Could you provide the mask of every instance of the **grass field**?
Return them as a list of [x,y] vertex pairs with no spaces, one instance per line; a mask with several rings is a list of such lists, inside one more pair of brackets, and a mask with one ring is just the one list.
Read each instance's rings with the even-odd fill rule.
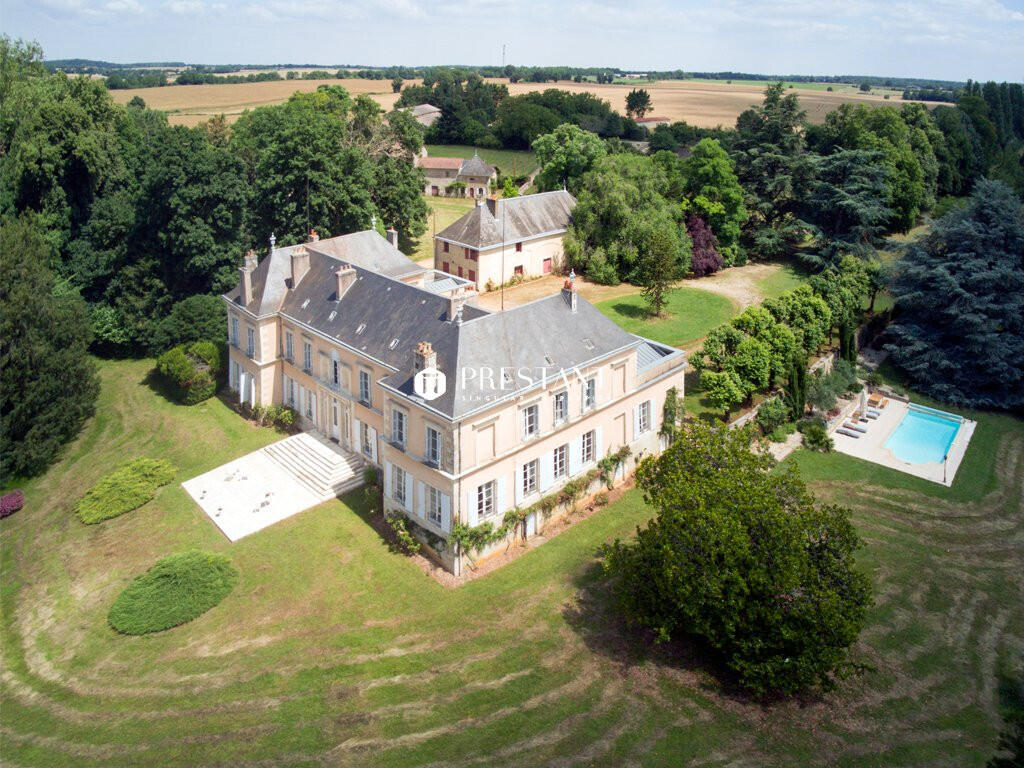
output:
[[807,280],[807,274],[790,264],[781,264],[778,269],[771,274],[756,283],[764,299],[775,298],[784,293],[795,288]]
[[[222,112],[232,121],[247,108],[282,102],[294,91],[311,91],[322,85],[340,85],[354,94],[367,93],[389,111],[399,96],[391,92],[389,81],[354,79],[339,80],[286,80],[254,83],[181,86],[111,91],[116,102],[125,103],[136,95],[144,99],[148,106],[170,112],[171,123],[194,125]],[[696,80],[614,84],[578,83],[510,83],[506,80],[489,80],[506,84],[513,95],[552,88],[575,92],[590,92],[611,103],[613,108],[624,115],[626,94],[634,87],[644,87],[652,96],[653,114],[675,120],[683,120],[700,127],[733,126],[738,115],[747,108],[761,102],[765,84],[757,82],[700,81]],[[800,83],[792,90],[800,96],[802,107],[813,122],[821,122],[827,113],[842,103],[899,104],[901,98],[893,91],[888,102],[878,90],[864,95],[851,85],[847,91],[837,84],[835,92],[827,92],[817,84]]]
[[417,242],[415,250],[410,256],[414,261],[421,261],[427,259],[433,260],[433,236],[453,223],[474,207],[475,201],[468,198],[453,198],[425,196],[429,210],[427,222],[427,230]]
[[600,311],[627,331],[673,346],[685,347],[706,335],[708,331],[726,321],[737,312],[736,305],[727,298],[698,288],[678,287],[670,291],[664,318],[652,319],[648,313],[646,299],[640,294],[632,294],[599,302],[595,305]]
[[533,171],[537,166],[536,155],[531,151],[523,151],[499,149],[489,149],[463,145],[427,145],[428,154],[432,156],[470,158],[477,152],[486,163],[497,166],[502,174],[517,176],[526,175]]
[[[446,591],[388,548],[369,525],[358,493],[322,506],[230,545],[176,483],[161,490],[153,503],[113,520],[88,528],[74,519],[70,506],[82,491],[130,455],[163,456],[180,468],[179,482],[279,437],[241,421],[219,400],[191,407],[167,404],[145,383],[150,362],[102,362],[102,391],[96,415],[57,466],[25,487],[28,505],[1,525],[0,585],[4,763],[25,766],[356,766],[641,766],[682,765],[935,766],[982,767],[995,746],[999,663],[1022,650],[1021,488],[1024,481],[1024,424],[1008,417],[977,414],[978,429],[954,487],[912,487],[877,466],[862,472],[849,457],[795,456],[819,491],[854,508],[855,522],[869,543],[860,558],[875,584],[876,604],[855,656],[874,668],[823,699],[763,706],[730,692],[684,642],[653,648],[624,628],[608,605],[593,551],[603,542],[628,535],[650,515],[636,491],[491,575]],[[124,586],[162,557],[193,547],[228,554],[240,574],[236,588],[220,604],[188,624],[140,639],[118,635],[106,625],[106,612]]]

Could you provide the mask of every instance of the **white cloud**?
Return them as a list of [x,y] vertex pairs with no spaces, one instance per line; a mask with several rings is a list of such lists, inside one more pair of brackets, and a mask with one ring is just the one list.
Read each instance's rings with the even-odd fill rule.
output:
[[200,0],[171,0],[163,6],[172,13],[180,15],[197,15],[203,13],[205,9],[204,3]]

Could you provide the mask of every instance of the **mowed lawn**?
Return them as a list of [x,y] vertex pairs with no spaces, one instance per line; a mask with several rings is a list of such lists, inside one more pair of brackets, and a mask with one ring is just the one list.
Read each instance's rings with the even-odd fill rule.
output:
[[[855,459],[797,455],[818,490],[855,509],[855,522],[869,543],[860,558],[875,584],[877,603],[855,657],[873,669],[825,698],[763,706],[725,689],[700,654],[681,642],[655,648],[623,626],[610,606],[593,552],[604,542],[629,535],[651,515],[636,491],[494,573],[454,590],[442,588],[388,548],[370,525],[358,491],[230,545],[176,483],[280,437],[271,430],[249,426],[218,400],[191,407],[170,405],[147,385],[149,361],[102,362],[103,388],[95,417],[57,465],[25,487],[28,506],[0,524],[0,588],[4,763],[27,766],[427,766],[675,766],[680,765],[983,766],[996,745],[999,664],[1021,650],[1023,423],[1010,417],[975,414],[979,427],[954,488],[900,483],[884,470],[850,472]],[[125,585],[161,557],[192,547],[226,553],[240,573],[239,584],[223,602],[188,625],[145,637],[120,637],[106,625],[107,610]],[[179,478],[142,509],[95,526],[82,526],[71,513],[75,500],[95,479],[136,454],[167,458],[179,468]]]
[[500,149],[488,149],[465,145],[426,145],[429,156],[446,157],[471,158],[477,152],[485,162],[497,166],[501,174],[514,176],[530,174],[537,166],[536,155],[531,151]]
[[473,208],[475,201],[469,198],[429,196],[424,196],[428,206],[427,229],[417,242],[414,252],[409,257],[418,262],[425,259],[433,260],[433,236],[437,233],[442,231],[456,221]]
[[632,294],[602,301],[595,305],[600,311],[627,331],[676,347],[684,347],[702,338],[712,329],[730,319],[737,311],[736,305],[726,297],[696,288],[675,287],[668,294],[668,302],[662,317],[653,317],[649,314],[647,300],[640,294]]

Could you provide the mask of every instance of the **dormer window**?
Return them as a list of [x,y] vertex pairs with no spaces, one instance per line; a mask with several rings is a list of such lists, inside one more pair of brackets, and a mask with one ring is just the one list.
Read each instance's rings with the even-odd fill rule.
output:
[[399,342],[399,338],[393,338],[389,344],[389,349],[391,349],[392,350],[396,348]]
[[366,324],[365,323],[361,323],[357,328],[355,332],[358,336],[358,334],[362,334],[366,328]]
[[308,297],[302,304],[301,307],[304,309],[308,307],[310,300]]
[[594,350],[595,346],[591,338],[584,338],[583,341],[584,347],[588,350]]

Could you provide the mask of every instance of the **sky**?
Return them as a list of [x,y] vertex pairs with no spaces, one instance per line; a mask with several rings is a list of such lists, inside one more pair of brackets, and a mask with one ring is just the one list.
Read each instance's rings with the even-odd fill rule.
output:
[[851,74],[1009,81],[1024,81],[1024,0],[676,0],[182,0],[0,0],[0,29],[6,35],[39,41],[47,58],[85,58],[112,61],[182,61],[190,63],[419,65],[440,64],[500,65],[504,43],[507,63],[526,65],[611,66],[629,70],[743,71],[770,74]]

